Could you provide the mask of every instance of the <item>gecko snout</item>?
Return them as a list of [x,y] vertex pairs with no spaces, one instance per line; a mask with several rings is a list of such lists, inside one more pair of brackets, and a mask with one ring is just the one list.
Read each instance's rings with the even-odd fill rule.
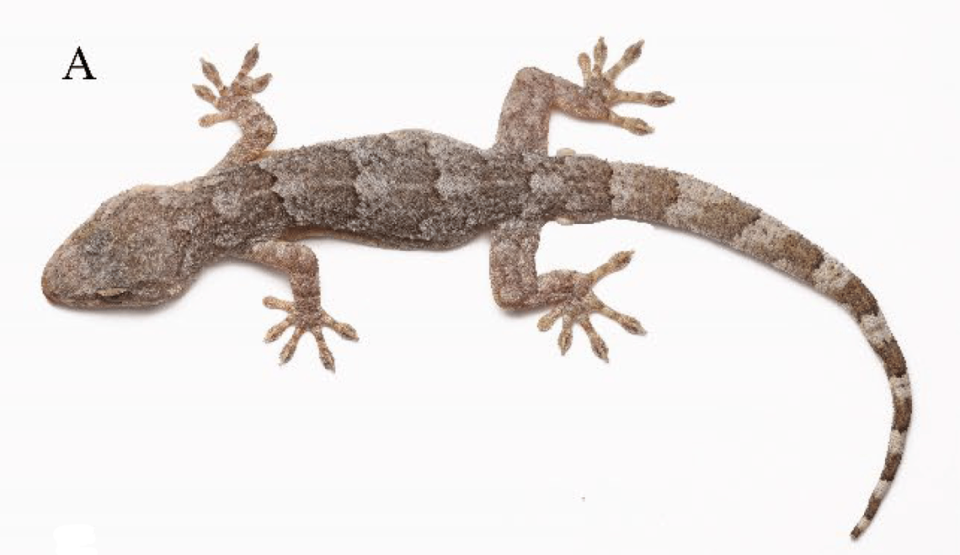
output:
[[[91,224],[87,223],[54,252],[44,269],[41,281],[42,290],[47,299],[53,304],[81,308],[90,308],[118,306],[135,299],[133,293],[118,281],[121,277],[114,271],[110,271],[109,257],[102,257],[103,249],[98,243],[102,234],[91,233],[89,228]],[[91,237],[95,238],[91,243]]]
[[[145,295],[144,292],[130,286],[124,286],[126,280],[111,269],[111,264],[103,263],[69,242],[57,250],[46,265],[41,281],[43,293],[50,302],[57,305],[79,308],[106,308],[155,304],[165,299],[157,295]],[[146,292],[151,293],[154,288],[147,287]]]
[[69,263],[70,256],[63,251],[71,249],[66,243],[58,249],[50,259],[44,269],[41,281],[42,290],[46,298],[53,304],[71,306],[78,304],[81,299],[83,289],[76,275],[71,271]]

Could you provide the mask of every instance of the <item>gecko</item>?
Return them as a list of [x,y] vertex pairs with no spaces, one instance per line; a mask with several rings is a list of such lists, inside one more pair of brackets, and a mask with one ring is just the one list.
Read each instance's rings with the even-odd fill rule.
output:
[[233,120],[242,135],[207,174],[170,186],[138,185],[106,201],[56,250],[42,272],[42,292],[52,304],[83,308],[146,307],[179,298],[203,268],[226,257],[250,261],[288,274],[293,300],[265,297],[262,304],[287,314],[264,338],[271,343],[292,328],[292,334],[280,351],[281,365],[291,359],[303,334],[314,336],[322,365],[333,372],[336,364],[323,332],[327,327],[346,340],[358,340],[356,328],[335,318],[322,308],[317,256],[297,240],[324,235],[391,249],[453,249],[484,233],[490,237],[489,274],[494,301],[505,310],[547,310],[536,325],[547,332],[560,322],[558,341],[561,354],[571,348],[574,326],[583,329],[596,356],[606,361],[609,349],[590,321],[594,314],[609,318],[634,335],[646,333],[639,321],[606,305],[592,290],[600,280],[627,267],[633,257],[630,251],[618,252],[590,272],[562,269],[540,273],[535,261],[543,226],[550,222],[587,224],[616,218],[669,226],[727,246],[795,278],[843,306],[853,317],[886,371],[893,403],[892,424],[883,470],[861,518],[850,533],[855,540],[870,525],[899,468],[912,412],[912,397],[905,359],[872,293],[845,265],[781,221],[718,187],[684,173],[635,163],[609,161],[563,149],[554,156],[548,154],[549,122],[555,110],[582,120],[605,122],[642,136],[655,131],[645,120],[620,115],[612,109],[623,102],[662,108],[675,100],[664,92],[637,92],[618,89],[615,80],[642,55],[643,40],[634,43],[607,69],[607,46],[601,36],[590,55],[578,55],[582,86],[532,66],[518,70],[503,103],[494,145],[484,149],[426,130],[403,130],[282,150],[268,150],[278,127],[254,96],[267,88],[272,75],[250,76],[259,58],[258,45],[248,51],[234,80],[226,86],[215,65],[201,58],[202,74],[214,86],[194,85],[195,94],[216,109],[198,120],[202,128]]

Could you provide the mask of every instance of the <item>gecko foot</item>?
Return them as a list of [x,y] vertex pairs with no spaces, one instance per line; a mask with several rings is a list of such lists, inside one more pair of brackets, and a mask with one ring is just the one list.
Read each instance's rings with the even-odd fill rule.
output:
[[[589,54],[581,53],[577,59],[583,76],[584,88],[589,92],[598,96],[608,108],[620,103],[634,103],[657,107],[665,106],[673,102],[674,98],[660,91],[646,93],[620,90],[613,85],[619,75],[640,57],[644,41],[640,40],[627,48],[619,61],[607,70],[603,70],[607,57],[607,47],[602,36],[600,37],[594,49],[592,66]],[[609,109],[606,121],[639,135],[653,133],[654,128],[641,119],[621,116]]]
[[208,127],[217,123],[230,120],[238,120],[245,117],[250,118],[256,116],[256,110],[251,109],[250,97],[265,90],[273,76],[268,73],[256,78],[251,78],[249,74],[259,59],[258,45],[254,45],[246,54],[240,70],[229,86],[224,85],[217,69],[213,64],[201,58],[201,65],[204,76],[208,79],[215,88],[216,92],[203,85],[194,85],[194,89],[197,96],[211,104],[217,109],[217,113],[206,115],[201,118],[199,122],[202,127]]
[[586,292],[569,300],[560,303],[538,321],[538,329],[545,332],[551,329],[557,320],[562,319],[562,326],[558,342],[562,354],[566,354],[572,342],[573,325],[578,325],[585,331],[590,341],[593,352],[604,361],[608,361],[608,348],[591,323],[590,316],[596,313],[604,316],[618,323],[629,333],[640,335],[647,333],[638,320],[610,308],[598,298],[592,289],[601,279],[626,267],[632,259],[633,251],[623,251],[614,255],[605,263],[588,274],[581,274]]
[[294,302],[281,300],[268,295],[262,302],[267,308],[283,310],[290,314],[284,320],[269,329],[266,334],[264,340],[269,343],[275,341],[290,327],[294,327],[294,333],[282,349],[280,355],[280,363],[284,364],[290,360],[294,353],[298,343],[303,334],[308,332],[313,335],[318,346],[321,360],[324,367],[328,370],[335,371],[335,363],[333,355],[327,345],[322,330],[325,326],[332,329],[345,339],[356,341],[358,337],[356,330],[348,324],[339,322],[333,318],[321,308],[305,311],[298,308]]

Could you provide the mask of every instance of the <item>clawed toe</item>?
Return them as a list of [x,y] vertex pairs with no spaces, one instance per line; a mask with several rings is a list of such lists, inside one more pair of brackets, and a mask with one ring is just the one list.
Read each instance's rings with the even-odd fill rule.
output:
[[637,335],[645,335],[646,331],[638,320],[635,318],[616,311],[604,305],[598,312],[608,318],[619,324],[623,329],[632,334]]
[[337,321],[319,307],[316,311],[299,311],[293,302],[281,300],[274,297],[265,297],[263,303],[267,308],[283,310],[290,313],[284,320],[270,328],[266,334],[264,340],[269,343],[278,340],[288,328],[293,327],[295,331],[282,349],[280,355],[280,364],[284,364],[290,360],[294,354],[301,338],[306,333],[310,333],[314,338],[317,344],[322,364],[327,370],[335,371],[335,360],[327,344],[323,334],[323,328],[328,327],[332,329],[345,339],[353,341],[358,341],[358,335],[355,329],[351,325]]
[[321,323],[322,321],[322,325],[332,329],[343,338],[352,341],[358,341],[358,335],[354,327],[348,324],[339,322],[335,320],[323,311]]
[[657,91],[647,93],[631,91],[622,91],[618,90],[614,97],[614,103],[631,103],[642,104],[654,107],[662,107],[670,104],[674,102],[675,98],[663,92]]
[[565,355],[569,349],[572,343],[573,331],[573,325],[579,325],[586,333],[590,341],[593,352],[600,358],[608,363],[608,349],[605,342],[596,331],[589,319],[589,315],[580,315],[578,316],[564,315],[561,331],[558,337],[558,345],[562,354]]
[[298,326],[294,328],[294,333],[281,350],[280,357],[280,363],[283,364],[287,363],[292,357],[295,352],[300,339],[305,332],[306,329]]
[[294,316],[288,316],[288,317],[268,330],[265,335],[264,341],[268,343],[275,341],[294,323]]
[[592,350],[596,356],[607,362],[609,361],[608,356],[608,348],[606,344],[599,334],[596,331],[588,318],[584,318],[580,323],[581,326],[587,334],[590,341]]

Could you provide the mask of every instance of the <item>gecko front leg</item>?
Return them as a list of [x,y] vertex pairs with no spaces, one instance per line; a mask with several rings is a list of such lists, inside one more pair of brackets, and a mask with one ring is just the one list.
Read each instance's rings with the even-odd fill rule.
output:
[[196,95],[218,109],[216,113],[203,116],[198,123],[203,127],[208,127],[221,122],[234,120],[242,130],[242,136],[230,149],[223,159],[212,169],[211,173],[256,160],[261,157],[275,137],[277,132],[276,124],[259,103],[253,99],[253,95],[262,92],[269,84],[272,76],[268,73],[256,78],[248,77],[259,58],[258,46],[254,45],[246,54],[240,70],[229,87],[224,85],[215,66],[211,63],[201,59],[201,65],[204,75],[216,88],[216,94],[204,85],[193,85]]
[[345,339],[356,341],[358,336],[354,328],[348,324],[339,322],[331,317],[321,306],[318,267],[317,259],[312,250],[303,245],[278,240],[257,243],[242,254],[242,258],[284,271],[289,275],[294,301],[286,301],[270,296],[264,298],[263,303],[267,308],[284,310],[289,314],[284,320],[269,329],[265,337],[266,342],[273,342],[292,326],[295,332],[283,348],[280,355],[281,365],[290,360],[302,335],[308,332],[315,337],[323,366],[330,371],[336,370],[334,358],[326,343],[322,329],[328,326]]
[[566,270],[552,271],[541,275],[537,272],[535,259],[539,244],[539,236],[542,223],[522,221],[504,222],[493,231],[490,255],[490,276],[494,297],[500,307],[517,310],[553,307],[537,322],[540,331],[549,331],[557,321],[562,319],[562,326],[558,341],[561,353],[565,354],[571,345],[573,325],[581,326],[589,338],[593,352],[604,361],[608,361],[608,348],[589,320],[591,315],[600,314],[617,322],[627,331],[634,334],[646,334],[638,319],[613,310],[601,301],[593,291],[594,286],[603,278],[626,267],[632,259],[632,252],[626,251],[615,254],[605,263],[588,273]]

